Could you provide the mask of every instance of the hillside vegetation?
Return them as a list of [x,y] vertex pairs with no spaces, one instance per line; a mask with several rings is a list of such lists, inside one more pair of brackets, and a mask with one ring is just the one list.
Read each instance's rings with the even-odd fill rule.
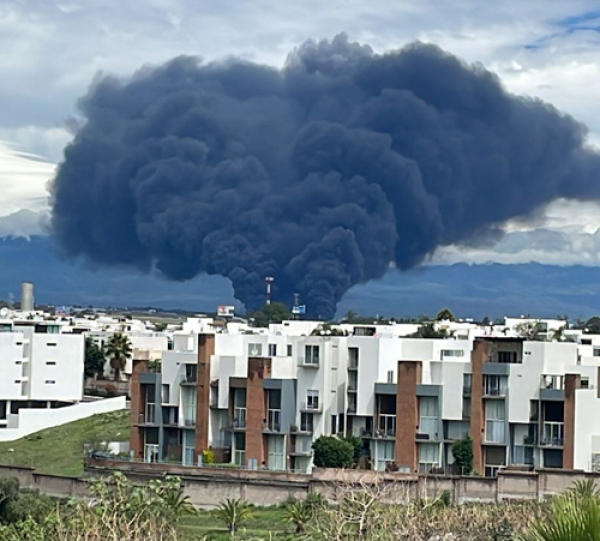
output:
[[19,440],[8,442],[0,442],[0,464],[16,465],[34,468],[43,473],[70,476],[78,476],[83,474],[83,465],[84,445],[88,443],[95,444],[105,441],[128,441],[130,436],[130,415],[128,409],[116,412],[94,415],[92,417],[35,433]]

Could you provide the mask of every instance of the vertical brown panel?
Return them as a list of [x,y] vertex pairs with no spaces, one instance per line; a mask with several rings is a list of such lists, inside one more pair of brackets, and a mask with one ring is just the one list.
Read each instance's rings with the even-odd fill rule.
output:
[[484,340],[475,341],[471,357],[472,361],[472,379],[471,402],[471,414],[470,427],[471,437],[473,441],[473,456],[474,454],[473,466],[475,471],[481,474],[484,472],[483,440],[485,425],[485,416],[483,400],[483,364],[487,361],[489,354],[489,343]]
[[197,381],[197,399],[196,420],[195,447],[196,455],[209,448],[210,382],[210,365],[211,357],[215,352],[215,334],[199,334],[198,339],[198,358]]
[[563,468],[570,469],[574,469],[574,455],[575,433],[575,403],[576,391],[580,386],[580,374],[565,374],[564,421],[564,440],[563,463]]
[[264,424],[266,419],[266,410],[264,386],[264,378],[270,376],[271,366],[271,358],[249,358],[248,363],[248,372],[246,405],[247,413],[246,436],[246,460],[253,459],[257,459],[259,468],[266,459],[266,454],[265,443],[263,435]]
[[398,378],[396,400],[396,465],[401,468],[408,467],[416,473],[418,464],[417,447],[415,439],[419,413],[418,408],[417,387],[421,379],[421,361],[398,361]]
[[130,447],[135,453],[135,458],[143,458],[143,448],[144,444],[143,437],[143,428],[138,427],[140,416],[144,411],[145,407],[145,398],[142,393],[142,386],[140,380],[140,375],[148,371],[149,367],[149,363],[148,359],[132,359],[132,366],[131,389],[130,391],[131,401],[131,424]]

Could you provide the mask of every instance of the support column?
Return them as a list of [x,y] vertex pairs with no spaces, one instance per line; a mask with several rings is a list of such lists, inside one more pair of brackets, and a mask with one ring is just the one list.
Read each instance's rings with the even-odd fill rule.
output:
[[210,365],[211,357],[215,352],[215,334],[199,334],[198,339],[198,359],[197,382],[196,426],[195,439],[195,454],[198,455],[203,451],[208,449],[210,444],[209,437],[210,395]]
[[483,443],[485,428],[485,414],[483,400],[483,364],[489,359],[489,343],[484,340],[475,340],[471,357],[472,364],[471,408],[470,429],[470,433],[473,443],[473,467],[476,472],[483,475],[484,469]]
[[395,457],[396,465],[400,468],[410,468],[411,472],[418,473],[418,465],[417,446],[415,441],[419,419],[417,386],[421,381],[421,361],[398,361],[398,378],[396,400],[396,442]]
[[579,374],[565,374],[564,397],[564,435],[563,468],[568,469],[574,469],[575,422],[576,391],[581,385],[581,378]]
[[142,387],[140,379],[141,374],[149,371],[149,359],[147,355],[146,358],[133,358],[132,363],[131,392],[131,424],[130,449],[135,452],[134,457],[143,459],[144,453],[144,446],[143,429],[139,427],[140,414],[144,414],[145,404],[145,398],[142,392]]
[[264,379],[270,376],[271,370],[271,358],[249,358],[248,363],[248,373],[246,403],[247,414],[246,435],[246,461],[248,465],[250,459],[257,459],[259,469],[266,460],[267,453],[263,431],[265,425],[266,417],[264,383]]

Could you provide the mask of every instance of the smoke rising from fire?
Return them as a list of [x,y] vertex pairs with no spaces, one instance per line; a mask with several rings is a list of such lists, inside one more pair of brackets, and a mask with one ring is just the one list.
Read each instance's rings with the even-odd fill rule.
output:
[[67,150],[53,185],[52,229],[68,256],[82,255],[101,265],[127,264],[146,270],[156,268],[171,280],[188,280],[203,272],[230,278],[237,298],[252,310],[265,303],[265,276],[274,276],[274,299],[290,302],[297,291],[311,314],[331,318],[342,295],[353,285],[382,277],[392,263],[404,270],[419,264],[440,245],[476,243],[499,233],[499,225],[512,217],[529,215],[557,197],[595,199],[600,195],[600,156],[585,146],[586,127],[541,101],[507,94],[496,76],[480,66],[470,66],[435,46],[416,43],[382,56],[340,35],[331,41],[307,42],[291,53],[282,70],[233,59],[207,64],[182,56],[156,68],[144,68],[127,80],[106,76],[96,81],[79,105],[86,121]]

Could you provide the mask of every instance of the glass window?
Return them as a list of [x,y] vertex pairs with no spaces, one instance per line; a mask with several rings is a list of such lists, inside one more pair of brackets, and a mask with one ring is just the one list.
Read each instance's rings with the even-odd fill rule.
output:
[[293,355],[293,348],[291,344],[288,344],[287,347],[287,356],[290,357]]
[[268,347],[268,355],[271,357],[277,356],[277,344],[269,344]]
[[306,345],[305,348],[305,363],[310,364],[319,365],[319,357],[320,349],[318,345]]
[[254,357],[263,355],[262,354],[262,344],[258,343],[249,343],[248,346],[248,356]]

